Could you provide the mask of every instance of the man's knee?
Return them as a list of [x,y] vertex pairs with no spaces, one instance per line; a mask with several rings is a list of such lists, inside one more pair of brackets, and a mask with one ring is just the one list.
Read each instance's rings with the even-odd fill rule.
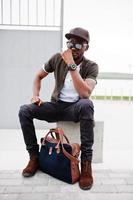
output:
[[93,107],[94,109],[92,101],[88,99],[82,99],[79,101],[79,105],[80,109],[85,110],[83,111],[89,110],[93,111]]
[[88,99],[81,99],[78,103],[79,107],[78,105],[79,109],[79,110],[81,117],[83,117],[85,119],[93,119],[94,109],[94,107],[92,101]]
[[21,107],[20,105],[19,113],[18,114],[20,119],[25,116],[31,115],[30,114],[30,106],[28,105],[22,105]]

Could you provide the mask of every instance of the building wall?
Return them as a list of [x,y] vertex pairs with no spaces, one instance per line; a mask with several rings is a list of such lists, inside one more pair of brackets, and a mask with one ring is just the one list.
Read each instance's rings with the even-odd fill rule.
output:
[[[60,51],[61,47],[61,31],[47,31],[25,30],[0,30],[0,129],[16,128],[20,128],[18,117],[18,113],[20,105],[29,103],[32,96],[32,85],[35,74],[41,67],[43,63],[44,63],[55,53]],[[54,83],[53,74],[51,74],[43,80],[42,85],[41,96],[44,101],[50,100],[51,93],[53,89]],[[47,126],[45,122],[36,123],[37,128],[44,128]]]

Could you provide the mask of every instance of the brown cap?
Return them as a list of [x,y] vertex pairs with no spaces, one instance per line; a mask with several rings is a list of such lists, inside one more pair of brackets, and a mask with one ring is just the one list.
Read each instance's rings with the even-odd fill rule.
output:
[[70,33],[65,34],[65,36],[68,40],[69,39],[73,37],[77,37],[82,39],[88,42],[86,43],[89,43],[90,39],[89,32],[86,30],[82,28],[78,27],[73,29],[72,30],[71,28]]

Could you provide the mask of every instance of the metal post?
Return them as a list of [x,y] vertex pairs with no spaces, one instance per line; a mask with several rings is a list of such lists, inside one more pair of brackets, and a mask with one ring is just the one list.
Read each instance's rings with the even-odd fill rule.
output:
[[130,94],[132,94],[131,89],[130,87],[129,91],[129,95],[128,99],[131,103],[131,99],[132,95]]
[[29,24],[29,0],[27,2],[27,16],[28,26]]
[[61,47],[60,48],[62,51],[63,47],[63,35],[64,21],[64,0],[61,0],[61,10],[60,14],[61,12],[60,17],[60,26],[61,36],[60,40],[61,38]]
[[3,24],[3,0],[1,0],[1,24]]
[[10,0],[10,26],[12,23],[12,0]]
[[19,0],[19,25],[21,25],[21,0]]
[[105,87],[104,90],[104,100],[107,100],[107,91]]
[[55,0],[53,0],[53,27],[55,24]]
[[38,0],[36,0],[36,25],[38,25]]
[[45,5],[44,18],[44,27],[46,24],[46,7],[47,3],[46,5],[46,0],[45,1]]
[[111,100],[113,100],[113,88],[111,88]]

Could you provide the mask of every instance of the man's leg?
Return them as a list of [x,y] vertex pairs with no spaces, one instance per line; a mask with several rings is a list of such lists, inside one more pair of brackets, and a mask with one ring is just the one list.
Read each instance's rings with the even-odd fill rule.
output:
[[84,189],[90,189],[93,183],[92,171],[91,167],[92,155],[92,148],[94,140],[94,134],[93,130],[94,126],[94,118],[93,120],[94,110],[93,103],[88,99],[82,99],[77,102],[73,104],[72,104],[65,109],[64,108],[64,112],[62,115],[62,119],[59,120],[66,121],[79,121],[80,123],[81,150],[81,172],[80,181],[79,183],[81,188]]
[[28,177],[34,175],[37,170],[39,166],[38,158],[39,150],[39,146],[37,143],[37,139],[35,131],[35,128],[33,122],[34,117],[35,119],[44,120],[49,122],[56,121],[58,116],[57,111],[57,104],[55,103],[50,102],[46,102],[40,105],[40,106],[33,104],[24,105],[20,107],[19,116],[21,126],[24,138],[25,144],[26,144],[26,148],[28,151],[30,156],[30,160],[26,168],[24,169],[22,175]]
[[93,132],[94,125],[94,121],[93,116],[94,112],[93,105],[91,101],[87,99],[81,99],[77,104],[77,111],[79,114],[80,127],[81,137],[81,174],[79,184],[81,188],[82,189],[86,190],[91,188],[93,183],[92,169],[91,165],[92,159],[92,148],[94,141],[94,130]]
[[92,101],[88,99],[82,99],[75,103],[60,103],[63,105],[59,106],[63,108],[62,111],[60,113],[59,120],[62,121],[71,121],[80,122],[80,127],[81,149],[81,159],[83,160],[87,160],[92,161],[92,148],[94,140],[94,134],[93,130],[94,126],[94,109]]

